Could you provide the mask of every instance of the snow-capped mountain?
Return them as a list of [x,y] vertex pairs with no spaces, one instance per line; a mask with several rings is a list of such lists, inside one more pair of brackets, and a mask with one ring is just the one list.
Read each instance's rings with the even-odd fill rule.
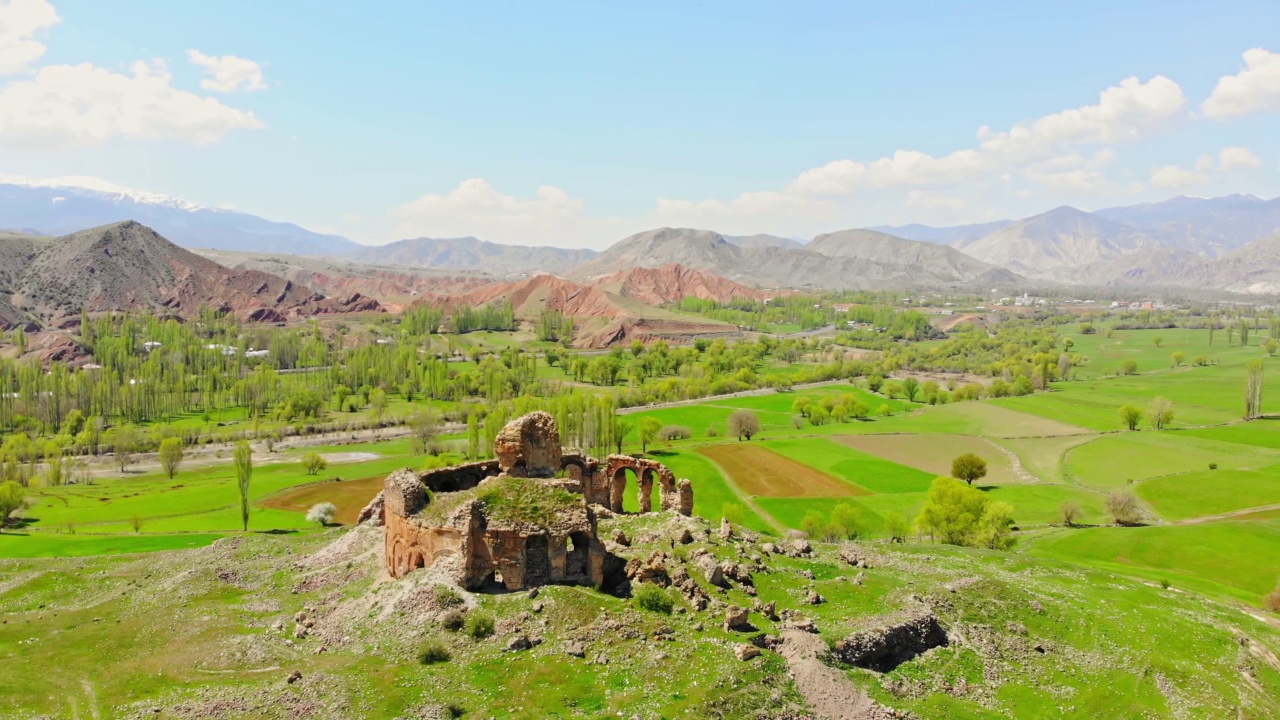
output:
[[84,229],[126,220],[142,222],[182,247],[324,256],[345,255],[360,249],[360,245],[344,237],[313,232],[291,223],[274,222],[242,212],[199,205],[179,198],[125,187],[97,178],[80,176],[34,179],[0,175],[0,227],[36,229],[47,235],[64,235]]

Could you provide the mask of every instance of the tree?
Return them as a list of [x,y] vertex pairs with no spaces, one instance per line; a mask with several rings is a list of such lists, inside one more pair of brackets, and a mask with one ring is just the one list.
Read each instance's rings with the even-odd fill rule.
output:
[[1133,375],[1137,373],[1138,366],[1136,360],[1128,359],[1121,366],[1120,374],[1125,375]]
[[1156,431],[1161,430],[1175,418],[1174,404],[1170,400],[1162,396],[1158,396],[1152,400],[1148,407],[1147,416],[1149,422]]
[[1185,352],[1177,351],[1172,354],[1171,358],[1175,367],[1179,367],[1185,364],[1186,358]]
[[1006,549],[1012,546],[1014,542],[1011,532],[1014,524],[1013,515],[1014,511],[1011,504],[1001,501],[992,501],[987,504],[979,521],[975,536],[976,544],[987,549]]
[[982,458],[973,453],[965,453],[953,459],[951,469],[953,477],[972,485],[974,481],[985,477],[988,470],[986,461]]
[[910,523],[906,516],[901,513],[890,513],[884,517],[885,527],[885,531],[891,542],[901,543],[905,542],[910,530]]
[[740,440],[745,437],[747,441],[760,432],[761,426],[758,416],[752,411],[744,409],[737,409],[728,417],[728,431]]
[[170,480],[174,478],[184,458],[184,449],[181,439],[172,436],[161,441],[158,451],[158,458],[163,471]]
[[1136,498],[1131,492],[1123,491],[1109,494],[1106,500],[1107,511],[1113,518],[1116,524],[1129,526],[1140,524],[1142,520],[1142,513],[1138,505]]
[[615,416],[613,423],[613,440],[618,454],[622,454],[624,442],[627,436],[635,430],[635,423],[623,417]]
[[1245,420],[1256,419],[1262,415],[1263,368],[1263,360],[1255,359],[1246,363],[1245,414]]
[[857,509],[846,503],[840,503],[832,510],[831,519],[831,524],[837,528],[844,539],[855,540],[863,533],[861,517]]
[[137,451],[138,441],[136,432],[132,427],[124,426],[118,426],[111,429],[109,441],[121,473],[125,472],[126,467],[133,463],[133,455]]
[[901,383],[903,392],[907,400],[914,402],[915,398],[919,391],[920,385],[918,380],[913,377],[907,377]]
[[944,543],[958,545],[973,545],[978,543],[982,520],[990,502],[985,493],[954,478],[938,477],[932,483],[925,506],[915,522],[921,531]]
[[439,417],[432,410],[425,410],[414,413],[409,423],[411,438],[411,449],[416,454],[425,454],[432,445],[432,440],[435,438],[439,423]]
[[234,463],[240,499],[242,524],[243,530],[247,531],[250,513],[249,498],[249,488],[252,475],[252,451],[248,441],[241,440],[236,444],[234,452]]
[[1082,509],[1075,501],[1066,501],[1060,507],[1060,513],[1063,524],[1070,526],[1074,526],[1076,522],[1082,515]]
[[1161,336],[1157,336],[1152,340],[1157,348],[1161,347],[1163,342],[1163,338]]
[[302,463],[308,475],[316,476],[319,472],[327,467],[327,462],[323,456],[317,452],[309,452],[302,458]]
[[334,504],[327,502],[314,504],[307,513],[306,518],[308,522],[318,522],[322,527],[330,524],[336,514],[336,508]]
[[639,440],[642,446],[642,453],[647,452],[647,445],[653,442],[657,437],[662,425],[661,421],[653,417],[645,417],[640,422],[638,428]]
[[1119,415],[1129,431],[1136,430],[1143,414],[1141,410],[1135,406],[1127,404],[1119,408]]
[[24,506],[26,499],[25,490],[19,483],[12,481],[0,482],[0,531],[2,531],[10,515]]
[[1269,356],[1275,356],[1280,349],[1280,343],[1278,343],[1276,339],[1269,339],[1263,347]]

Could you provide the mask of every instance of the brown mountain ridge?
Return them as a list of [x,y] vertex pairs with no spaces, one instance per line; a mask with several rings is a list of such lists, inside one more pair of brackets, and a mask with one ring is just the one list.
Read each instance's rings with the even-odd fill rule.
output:
[[234,270],[181,248],[140,223],[125,221],[36,242],[0,238],[0,256],[9,261],[4,273],[6,302],[0,301],[0,323],[16,324],[19,318],[57,326],[82,312],[141,311],[187,319],[194,318],[201,308],[218,308],[248,322],[272,322],[320,314],[381,310],[376,300],[356,295],[338,299],[327,298],[306,287],[258,270]]

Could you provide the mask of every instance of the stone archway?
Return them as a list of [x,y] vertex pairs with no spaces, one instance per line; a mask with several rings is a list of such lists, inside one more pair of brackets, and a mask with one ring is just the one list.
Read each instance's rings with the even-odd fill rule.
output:
[[589,563],[590,539],[585,532],[572,532],[566,539],[565,568],[565,575],[567,579],[575,579],[584,577],[588,574]]
[[655,480],[659,488],[659,510],[680,512],[682,505],[680,499],[680,491],[673,473],[665,466],[653,460],[622,455],[610,455],[606,462],[606,474],[609,486],[609,508],[616,512],[622,512],[622,497],[625,492],[625,472],[630,469],[636,476],[639,493],[638,502],[639,511],[643,513],[653,511],[652,492]]

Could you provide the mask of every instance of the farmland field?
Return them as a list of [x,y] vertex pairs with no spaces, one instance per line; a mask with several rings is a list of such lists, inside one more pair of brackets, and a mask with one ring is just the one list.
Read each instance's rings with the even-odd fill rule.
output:
[[701,449],[702,453],[720,466],[744,492],[759,497],[830,498],[869,494],[866,490],[773,452],[759,445],[737,444],[721,444]]

